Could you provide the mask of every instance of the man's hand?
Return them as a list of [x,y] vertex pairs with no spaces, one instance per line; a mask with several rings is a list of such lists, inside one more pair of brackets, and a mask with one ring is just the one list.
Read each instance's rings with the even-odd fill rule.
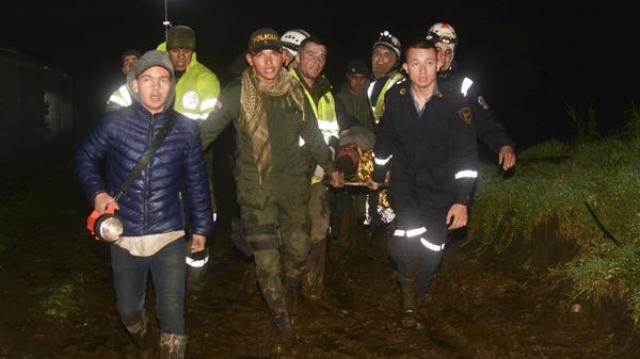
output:
[[107,207],[111,202],[115,202],[116,209],[120,209],[118,205],[115,201],[108,193],[103,192],[98,194],[94,197],[94,208],[97,212],[101,214],[105,213]]
[[375,191],[379,190],[379,189],[385,185],[388,185],[390,180],[390,171],[386,171],[384,183],[375,182],[370,178],[367,179],[367,186],[370,190]]
[[191,252],[194,253],[200,252],[204,250],[205,249],[206,237],[202,235],[197,234],[193,234],[192,237]]
[[375,191],[379,190],[382,185],[382,183],[376,182],[369,178],[367,181],[367,186],[370,190]]
[[447,221],[448,229],[452,230],[460,228],[466,226],[468,218],[467,210],[467,206],[460,204],[453,204],[449,210],[447,214]]
[[333,171],[331,174],[330,179],[331,177],[331,183],[330,181],[331,186],[336,188],[340,188],[344,187],[344,179],[342,173],[341,173],[337,171]]
[[514,166],[516,162],[516,155],[513,147],[506,145],[508,146],[502,146],[499,151],[498,156],[498,162],[502,167],[505,172]]

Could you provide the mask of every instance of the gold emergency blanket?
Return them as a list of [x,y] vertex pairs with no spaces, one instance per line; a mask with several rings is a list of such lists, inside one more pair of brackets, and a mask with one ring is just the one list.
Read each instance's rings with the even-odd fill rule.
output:
[[[357,168],[353,177],[348,179],[360,184],[366,184],[371,178],[374,166],[374,158],[372,150],[359,151],[360,157]],[[389,194],[387,189],[383,189],[378,193],[377,212],[380,216],[382,221],[385,223],[389,223],[396,217],[391,207],[389,199]],[[370,222],[368,207],[365,216],[365,221]],[[367,208],[369,203],[367,199]]]

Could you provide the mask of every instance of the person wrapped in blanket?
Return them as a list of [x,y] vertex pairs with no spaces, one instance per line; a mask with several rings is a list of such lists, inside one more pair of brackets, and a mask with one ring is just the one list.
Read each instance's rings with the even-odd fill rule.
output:
[[[339,145],[335,159],[335,166],[344,174],[345,184],[345,193],[338,197],[337,209],[345,209],[335,213],[335,233],[338,233],[345,247],[353,247],[356,243],[357,225],[361,223],[369,226],[368,231],[369,239],[373,239],[375,232],[393,221],[395,215],[390,205],[388,191],[385,187],[374,194],[366,187],[371,178],[374,166],[373,148],[375,141],[375,136],[372,130],[359,126],[354,126],[340,133]],[[366,246],[365,250],[371,250],[370,246]]]

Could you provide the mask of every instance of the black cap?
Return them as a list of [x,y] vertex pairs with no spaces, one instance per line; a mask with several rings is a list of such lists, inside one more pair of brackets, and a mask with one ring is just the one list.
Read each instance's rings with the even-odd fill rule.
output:
[[262,28],[253,32],[250,37],[248,45],[248,52],[255,54],[266,49],[272,49],[270,50],[280,51],[283,46],[278,33],[274,30],[270,28]]
[[347,73],[354,74],[361,74],[367,76],[369,76],[369,70],[365,62],[364,62],[360,60],[356,59],[350,61],[347,66]]

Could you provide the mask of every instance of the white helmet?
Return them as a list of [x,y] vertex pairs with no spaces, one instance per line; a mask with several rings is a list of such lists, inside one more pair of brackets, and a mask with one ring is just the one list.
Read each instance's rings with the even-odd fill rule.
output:
[[[434,24],[429,28],[425,39],[432,42],[439,47],[443,47],[451,50],[452,55],[451,60],[452,61],[455,54],[455,49],[457,41],[457,36],[454,28],[450,24],[442,22],[439,22]],[[447,66],[450,66],[450,62]]]
[[301,29],[292,29],[283,34],[280,39],[284,46],[291,52],[296,55],[300,49],[300,45],[306,38],[311,35],[306,31]]
[[389,31],[385,30],[386,31],[381,32],[376,42],[374,42],[373,46],[374,50],[376,46],[381,45],[385,46],[393,51],[396,54],[398,62],[400,60],[402,48],[401,44],[397,37],[391,34]]

